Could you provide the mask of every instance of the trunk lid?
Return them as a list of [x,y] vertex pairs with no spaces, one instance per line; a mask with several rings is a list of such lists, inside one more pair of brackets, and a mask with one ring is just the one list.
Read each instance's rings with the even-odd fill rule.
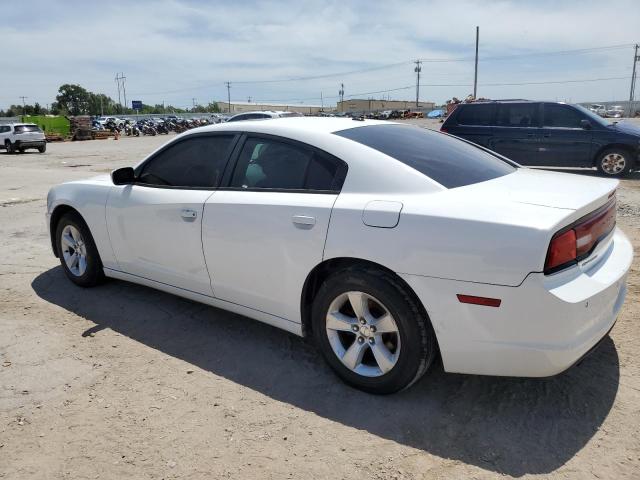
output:
[[475,189],[484,195],[488,195],[492,197],[500,197],[504,200],[510,200],[514,202],[575,211],[579,215],[588,213],[606,203],[615,190],[619,182],[612,179],[605,179],[593,176],[536,170],[526,168],[522,168],[511,174],[507,175],[485,182],[466,187]]

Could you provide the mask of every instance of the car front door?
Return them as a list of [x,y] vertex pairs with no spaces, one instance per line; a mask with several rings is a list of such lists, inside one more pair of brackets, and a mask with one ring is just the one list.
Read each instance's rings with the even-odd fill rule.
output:
[[498,104],[497,116],[490,148],[495,151],[523,165],[540,165],[540,157],[538,149],[541,132],[539,123],[540,113],[540,104],[532,102],[522,103],[505,102]]
[[204,203],[213,194],[220,181],[231,149],[236,139],[234,135],[206,135],[190,135],[160,151],[136,170],[136,184],[116,186],[111,191],[107,202],[106,215],[110,241],[121,271],[127,273],[212,297],[210,281],[202,250],[201,233]]
[[245,137],[236,152],[235,166],[226,188],[222,188],[205,201],[202,240],[205,258],[211,275],[213,291],[216,298],[276,316],[294,322],[300,322],[300,297],[306,277],[315,265],[321,262],[332,208],[346,174],[346,163],[308,146],[277,137],[251,134]]
[[539,147],[541,159],[541,165],[560,167],[583,167],[592,166],[593,162],[592,155],[592,130],[584,128],[581,122],[589,119],[570,105],[551,103],[544,103],[543,108],[543,129],[541,141]]

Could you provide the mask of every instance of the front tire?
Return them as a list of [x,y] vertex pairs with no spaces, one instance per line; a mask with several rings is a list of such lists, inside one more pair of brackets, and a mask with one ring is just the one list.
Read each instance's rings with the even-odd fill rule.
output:
[[325,359],[335,372],[349,385],[369,393],[382,394],[393,393],[411,386],[426,372],[436,356],[437,348],[435,333],[426,314],[417,301],[393,274],[371,269],[353,268],[336,272],[324,282],[314,300],[312,311],[312,323],[314,337]]
[[39,154],[40,153],[45,153],[46,151],[46,144],[41,145],[43,146],[38,147]]
[[597,168],[601,174],[612,177],[619,177],[628,174],[633,166],[633,161],[631,155],[626,150],[617,148],[612,148],[606,150],[600,154],[597,160]]
[[6,140],[5,143],[5,148],[7,153],[10,154],[14,153],[14,148],[10,141],[11,140]]
[[84,220],[76,212],[70,212],[63,215],[56,227],[56,245],[59,258],[63,269],[67,277],[75,284],[82,287],[92,287],[104,281],[104,274],[99,254],[92,236]]

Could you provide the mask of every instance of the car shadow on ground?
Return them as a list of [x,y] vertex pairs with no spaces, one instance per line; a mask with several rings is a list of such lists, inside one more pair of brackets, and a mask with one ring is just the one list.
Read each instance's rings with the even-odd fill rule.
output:
[[612,407],[619,384],[619,363],[615,346],[608,337],[589,358],[565,373],[549,379],[519,379],[448,374],[437,366],[410,390],[387,396],[372,396],[347,387],[332,373],[312,346],[298,337],[241,316],[199,304],[144,287],[114,280],[94,289],[81,289],[70,284],[59,266],[39,275],[31,284],[37,296],[97,324],[81,335],[85,336],[107,328],[209,372],[330,420],[448,459],[452,459],[513,476],[549,473],[566,463],[594,436]]

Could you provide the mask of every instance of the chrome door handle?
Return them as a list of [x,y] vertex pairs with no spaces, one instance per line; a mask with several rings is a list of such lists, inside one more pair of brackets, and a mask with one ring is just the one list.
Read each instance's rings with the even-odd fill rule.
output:
[[195,210],[187,209],[183,209],[181,212],[181,217],[185,219],[194,219],[197,217],[197,213]]
[[316,221],[315,217],[302,215],[294,215],[292,218],[293,223],[300,226],[304,227],[309,228],[313,227],[315,225]]

